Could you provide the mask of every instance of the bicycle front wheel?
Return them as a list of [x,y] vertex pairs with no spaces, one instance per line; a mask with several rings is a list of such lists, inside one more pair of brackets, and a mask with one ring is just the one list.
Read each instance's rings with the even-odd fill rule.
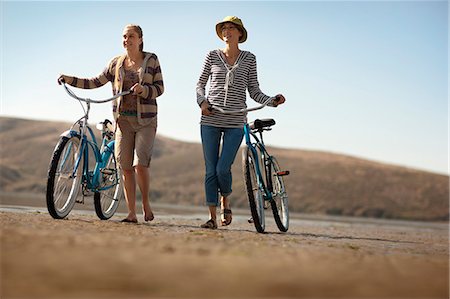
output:
[[289,218],[288,197],[279,165],[275,157],[271,157],[270,166],[271,168],[273,191],[272,195],[273,199],[271,202],[271,205],[275,221],[280,231],[285,232],[289,229]]
[[68,138],[64,136],[59,141],[53,153],[52,159],[50,163],[48,175],[46,197],[48,210],[51,216],[56,219],[63,219],[70,213],[76,201],[81,185],[83,164],[81,160],[76,170],[75,168],[76,162],[80,154],[80,138],[76,136]]
[[117,166],[115,157],[113,153],[111,153],[106,164],[105,168],[100,170],[100,189],[105,189],[99,192],[95,192],[94,197],[94,204],[96,213],[99,218],[103,220],[106,220],[112,217],[116,211],[119,205],[122,194],[122,187],[119,168]]
[[263,193],[258,183],[256,167],[255,158],[249,148],[246,146],[242,152],[242,161],[244,177],[245,185],[249,202],[251,212],[256,230],[260,233],[263,233],[265,229],[264,200],[263,197]]

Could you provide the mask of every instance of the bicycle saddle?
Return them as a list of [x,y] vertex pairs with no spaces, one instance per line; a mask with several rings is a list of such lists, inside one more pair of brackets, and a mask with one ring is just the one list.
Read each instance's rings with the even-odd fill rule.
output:
[[274,119],[257,119],[253,122],[249,123],[250,128],[253,129],[258,129],[267,128],[272,126],[276,123]]

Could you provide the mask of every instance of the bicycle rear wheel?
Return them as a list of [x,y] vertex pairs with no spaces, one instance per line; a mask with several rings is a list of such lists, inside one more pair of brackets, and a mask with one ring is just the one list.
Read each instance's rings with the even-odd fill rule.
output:
[[76,162],[80,153],[80,138],[76,136],[68,138],[64,136],[59,141],[53,153],[52,159],[50,163],[48,175],[46,198],[48,211],[53,218],[58,219],[63,219],[70,213],[76,201],[81,185],[83,165],[83,161],[81,160],[78,167],[74,173]]
[[280,231],[285,232],[289,229],[289,218],[288,197],[279,165],[275,157],[271,157],[270,166],[271,168],[273,191],[272,195],[273,199],[271,202],[272,209],[275,221]]
[[111,153],[106,164],[105,168],[100,170],[100,188],[109,188],[100,192],[94,192],[94,204],[96,213],[99,218],[103,220],[106,220],[112,217],[116,211],[119,205],[122,194],[122,187],[119,169],[117,166],[115,157],[113,153]]
[[265,229],[264,201],[263,197],[263,193],[259,187],[256,169],[255,158],[247,146],[246,146],[242,152],[242,161],[244,177],[245,185],[249,202],[251,212],[256,230],[260,233],[263,233]]

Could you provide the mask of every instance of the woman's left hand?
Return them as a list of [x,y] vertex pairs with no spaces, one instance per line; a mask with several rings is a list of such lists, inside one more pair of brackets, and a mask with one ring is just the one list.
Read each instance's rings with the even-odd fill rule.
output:
[[279,105],[284,103],[285,101],[285,97],[281,94],[279,94],[275,96],[276,100],[275,98],[274,103],[275,107],[277,107]]
[[133,95],[137,95],[142,93],[144,89],[144,88],[141,84],[137,83],[133,85],[130,89],[133,93]]

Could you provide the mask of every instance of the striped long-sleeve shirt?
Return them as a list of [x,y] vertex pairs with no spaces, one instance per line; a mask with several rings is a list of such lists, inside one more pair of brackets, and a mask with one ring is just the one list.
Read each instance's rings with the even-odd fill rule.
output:
[[[156,98],[164,93],[164,85],[159,61],[156,55],[152,53],[144,52],[145,56],[142,67],[139,72],[139,83],[144,86],[143,92],[138,95],[137,112],[138,122],[143,125],[149,124],[152,118],[157,116],[157,105]],[[127,55],[120,55],[112,59],[102,73],[96,77],[90,78],[85,78],[69,77],[68,84],[79,88],[88,89],[96,88],[104,85],[111,81],[113,85],[113,95],[122,91],[124,74],[124,68],[123,63]],[[117,120],[120,102],[122,99],[121,97],[113,101],[113,111],[115,119]]]
[[[206,100],[212,105],[219,106],[226,111],[239,110],[247,107],[246,102],[246,91],[247,89],[251,98],[260,103],[265,102],[269,97],[260,90],[257,75],[257,65],[255,55],[248,51],[241,51],[234,66],[227,65],[224,55],[221,50],[213,50],[207,54],[196,89],[197,97],[197,102],[199,105]],[[201,120],[201,124],[218,127],[233,128],[243,127],[247,120],[246,113],[230,114],[223,114],[215,109],[213,114],[209,116],[202,115]],[[210,79],[209,91],[207,96],[205,95],[206,85]],[[228,80],[228,86],[225,85]]]

